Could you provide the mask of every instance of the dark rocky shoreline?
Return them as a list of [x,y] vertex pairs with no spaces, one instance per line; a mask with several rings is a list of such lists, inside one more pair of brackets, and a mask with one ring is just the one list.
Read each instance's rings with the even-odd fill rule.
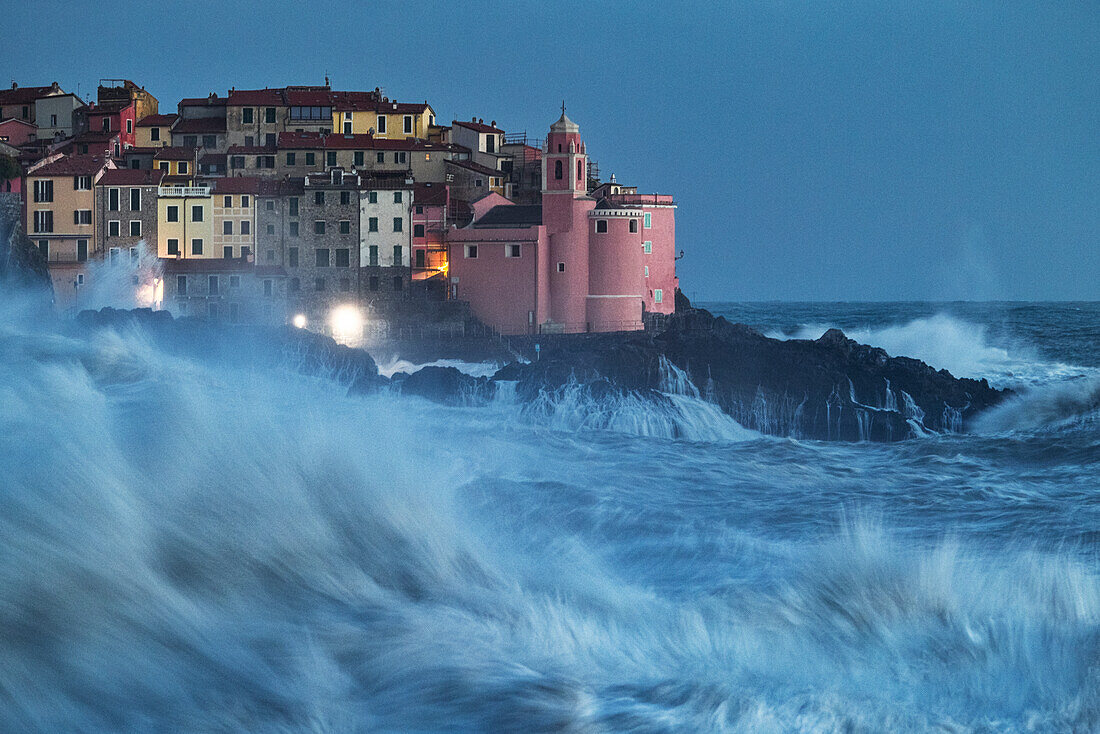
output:
[[[775,340],[743,324],[734,324],[684,303],[682,310],[670,317],[662,331],[541,337],[537,361],[511,361],[489,378],[474,378],[450,367],[426,367],[410,375],[381,376],[368,352],[343,346],[326,336],[288,327],[226,328],[197,319],[174,319],[165,312],[113,310],[81,313],[73,324],[80,331],[138,326],[167,351],[242,364],[275,364],[340,380],[354,395],[389,389],[443,403],[470,404],[490,400],[501,383],[508,382],[521,404],[549,398],[566,389],[582,389],[597,401],[633,395],[660,401],[668,393],[696,396],[714,404],[745,427],[767,434],[822,440],[890,442],[928,432],[965,431],[977,414],[1001,402],[1010,393],[992,388],[985,380],[960,379],[915,359],[890,356],[881,349],[860,345],[833,328],[817,340]],[[430,361],[432,346],[418,343],[411,352],[392,344],[390,354],[415,354],[419,361]],[[471,362],[501,351],[498,344],[469,344]],[[463,357],[465,349],[450,341],[436,357]]]

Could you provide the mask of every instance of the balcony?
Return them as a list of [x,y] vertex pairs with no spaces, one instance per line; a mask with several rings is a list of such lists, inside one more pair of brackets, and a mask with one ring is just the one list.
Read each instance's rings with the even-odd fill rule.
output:
[[171,186],[163,187],[158,187],[158,196],[163,197],[205,197],[211,194],[212,188],[207,186],[192,186],[188,187],[180,186]]

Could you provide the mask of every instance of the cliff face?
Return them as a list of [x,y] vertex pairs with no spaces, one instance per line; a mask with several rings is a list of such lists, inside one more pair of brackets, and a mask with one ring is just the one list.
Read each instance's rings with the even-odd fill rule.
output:
[[897,441],[926,431],[963,431],[975,414],[1002,401],[1006,392],[991,388],[985,380],[957,379],[944,370],[938,371],[918,360],[889,356],[884,350],[859,344],[833,329],[816,340],[774,340],[747,326],[726,321],[703,310],[684,310],[671,317],[667,329],[659,335],[613,335],[544,348],[540,360],[529,364],[511,364],[499,371],[494,379],[517,381],[517,394],[523,399],[534,399],[541,391],[554,390],[572,382],[599,385],[606,379],[622,390],[678,392],[697,395],[715,404],[745,427],[769,434],[815,439]]
[[45,294],[52,298],[52,286],[46,261],[39,250],[24,232],[21,223],[21,208],[19,196],[15,194],[0,194],[0,286],[6,289],[21,288]]

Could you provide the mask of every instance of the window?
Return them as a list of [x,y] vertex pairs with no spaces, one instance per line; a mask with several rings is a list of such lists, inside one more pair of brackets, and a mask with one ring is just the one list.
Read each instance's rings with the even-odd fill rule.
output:
[[266,107],[265,110],[265,123],[272,124],[276,122],[276,108],[272,107]]
[[355,151],[353,155],[353,166],[359,167],[364,165],[364,151]]
[[325,291],[325,280],[322,276],[315,279],[315,291],[320,292]]
[[495,144],[496,140],[495,136],[490,134],[485,136],[485,151],[489,153],[495,152]]
[[638,221],[635,219],[629,219],[629,233],[638,233]]
[[418,214],[423,214],[424,210],[423,205],[417,205],[415,208],[415,213]]
[[266,249],[266,261],[269,263],[275,263],[275,253],[274,249]]
[[385,155],[383,151],[376,152],[376,162],[382,165],[385,161]]
[[393,266],[399,266],[403,265],[403,247],[400,245],[395,245],[393,248]]
[[265,202],[265,209],[268,211],[274,211],[274,201],[272,200],[268,200],[266,201]]
[[47,260],[49,259],[49,240],[40,240],[38,243],[38,247],[43,257]]
[[232,207],[232,195],[226,195],[223,199],[223,207],[228,208]]
[[112,266],[116,266],[120,263],[121,253],[121,248],[117,247],[111,247],[109,250],[109,262]]
[[179,256],[179,243],[178,239],[173,239],[171,238],[167,240],[167,254],[171,256]]
[[240,312],[240,308],[238,303],[230,303],[230,309],[229,318],[231,323],[237,323],[239,320]]
[[210,295],[217,295],[219,292],[219,276],[215,275],[209,275],[208,278],[208,291]]
[[405,115],[403,118],[403,130],[404,134],[409,135],[413,134],[413,116],[409,115]]
[[644,277],[648,278],[650,275],[649,270],[649,266],[647,265],[645,266],[644,267]]
[[266,225],[266,233],[269,235],[274,235],[275,233],[275,227],[273,224],[270,224]]
[[108,237],[119,237],[120,235],[121,227],[120,229],[121,224],[119,220],[110,220],[108,223]]
[[608,230],[608,225],[607,220],[596,220],[595,225],[595,233],[606,233]]
[[292,248],[288,248],[288,265],[291,267],[299,267],[299,248],[295,247],[290,247]]
[[478,245],[466,245],[464,250],[464,254],[465,258],[472,259],[476,259],[478,256]]
[[563,178],[563,163],[560,159],[555,162],[555,179],[560,180]]
[[111,131],[111,127],[110,123],[111,121],[109,117],[103,117],[101,123],[102,131],[107,132]]
[[378,115],[377,118],[376,132],[379,134],[385,134],[387,131],[387,118],[383,115]]
[[152,127],[150,131],[150,137],[151,141],[160,141],[160,128],[156,127]]
[[286,166],[292,166],[296,165],[296,154],[292,152],[288,152],[286,155]]
[[377,191],[370,191],[368,194],[368,203],[373,204],[377,204]]
[[249,195],[242,195],[240,199],[240,204],[241,208],[250,208],[250,199]]
[[311,166],[315,165],[315,153],[311,152],[307,152],[305,155],[305,163],[307,166]]
[[233,255],[233,246],[223,246],[223,259],[232,259]]
[[129,223],[129,237],[141,237],[141,220],[131,220]]
[[78,273],[77,276],[77,285],[83,285],[85,281],[85,278],[84,273]]
[[92,181],[91,176],[82,175],[82,176],[74,176],[74,190],[81,191],[87,191],[92,189]]
[[240,223],[240,234],[245,235],[250,235],[250,220],[242,220]]
[[[135,246],[129,248],[130,260],[131,265],[136,266],[140,259],[140,255],[139,248]],[[137,278],[138,277],[134,276],[134,284],[137,284]]]
[[245,168],[245,160],[244,156],[236,155],[230,158],[230,168],[237,169],[241,169]]
[[82,262],[87,261],[88,257],[88,239],[79,239],[77,242],[77,261]]
[[655,303],[662,303],[663,299],[663,293],[662,289],[654,289],[654,299]]
[[256,163],[256,167],[260,169],[271,169],[275,167],[275,156],[257,156]]
[[379,291],[379,280],[378,276],[369,276],[368,286],[370,291]]
[[316,205],[323,205],[325,202],[325,195],[324,191],[316,191],[314,197]]
[[53,233],[53,212],[46,210],[34,211],[34,233]]
[[394,152],[394,163],[406,163],[407,159],[407,153],[403,151],[399,152]]
[[223,235],[233,235],[233,223],[230,219],[223,222]]
[[200,238],[195,238],[191,240],[192,255],[203,255],[203,240]]
[[335,267],[350,267],[350,248],[337,248],[335,251]]
[[402,203],[402,191],[395,191],[393,195],[393,199],[394,203]]
[[300,290],[300,282],[299,278],[295,277],[289,280],[288,285],[288,291],[296,293]]
[[108,191],[108,211],[118,211],[120,207],[120,190],[117,188],[110,188]]
[[340,191],[340,205],[349,205],[351,202],[351,193],[348,191]]
[[426,256],[425,250],[421,249],[417,249],[415,252],[415,259],[416,267],[421,269],[426,267]]
[[191,222],[202,222],[204,219],[204,208],[200,205],[193,205],[192,208]]
[[216,135],[204,135],[202,138],[203,148],[216,148],[217,146]]
[[565,263],[563,262],[558,262],[557,265],[557,272],[560,273],[564,273],[565,271]]
[[179,222],[179,207],[176,205],[168,205],[166,209],[166,220],[169,222]]
[[330,263],[330,250],[327,248],[317,248],[315,256],[316,260],[315,265],[318,267],[329,267]]
[[273,281],[270,279],[265,279],[263,282],[263,295],[266,297],[271,297],[273,294]]
[[370,217],[368,220],[368,232],[378,232],[378,217]]
[[315,234],[325,234],[325,222],[321,220],[317,220],[314,224],[314,230]]
[[130,211],[141,211],[141,192],[139,188],[129,188],[129,205]]
[[652,227],[651,212],[644,212],[644,228],[649,229]]
[[326,154],[326,165],[329,167],[335,167],[337,164],[337,156],[335,151],[327,151]]
[[400,217],[394,217],[393,220],[393,232],[403,232],[403,219]]
[[53,202],[53,181],[48,179],[43,179],[34,181],[34,202],[39,203]]
[[187,295],[188,291],[187,286],[187,277],[184,275],[177,275],[176,282],[176,289],[178,295]]
[[378,245],[370,245],[368,249],[368,264],[371,266],[376,266],[379,264],[378,259]]
[[219,317],[219,307],[217,303],[208,303],[208,317],[212,320],[217,320]]
[[425,235],[425,225],[421,224],[414,224],[414,229],[413,233],[415,237],[423,238]]
[[252,124],[254,121],[254,112],[253,108],[242,108],[242,124]]
[[291,237],[299,237],[299,222],[295,221],[289,222],[289,233]]
[[577,161],[577,180],[578,184],[582,182],[584,177],[583,172],[583,162],[580,158]]
[[643,250],[645,254],[652,254],[652,241],[645,241],[643,244]]
[[393,277],[393,289],[395,292],[399,292],[402,290],[403,280],[400,276]]
[[292,197],[289,201],[289,216],[298,216],[299,212],[299,201],[298,197]]
[[350,220],[341,220],[339,223],[339,230],[340,234],[350,234]]
[[91,210],[74,210],[74,224],[79,225],[90,225],[92,221],[92,214]]
[[511,258],[519,258],[521,254],[520,244],[510,244],[506,246],[506,257]]

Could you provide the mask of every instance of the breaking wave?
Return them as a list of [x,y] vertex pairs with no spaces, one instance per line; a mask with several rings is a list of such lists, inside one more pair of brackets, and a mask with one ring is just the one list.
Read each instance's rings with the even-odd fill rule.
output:
[[1045,429],[1080,428],[1086,425],[1100,424],[1100,377],[1094,376],[1044,385],[1027,389],[1000,405],[977,417],[974,430],[987,433],[999,433]]
[[[842,328],[848,337],[860,343],[882,348],[892,356],[906,356],[919,359],[938,369],[946,369],[956,377],[985,378],[998,387],[1037,384],[1054,379],[1073,377],[1092,372],[1088,369],[1039,359],[1034,349],[1020,343],[1004,344],[995,342],[990,336],[986,326],[959,319],[943,312],[926,318],[918,318],[902,324],[878,326],[871,328]],[[817,339],[832,325],[806,324],[791,332],[772,330],[766,335],[780,339]]]

